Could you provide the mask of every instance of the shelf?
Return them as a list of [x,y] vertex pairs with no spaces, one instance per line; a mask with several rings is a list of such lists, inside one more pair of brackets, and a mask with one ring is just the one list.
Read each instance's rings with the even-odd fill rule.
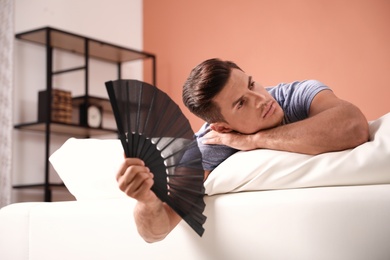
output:
[[[34,189],[41,189],[46,187],[47,186],[43,183],[40,183],[36,184],[27,184],[13,185],[13,188],[16,189],[27,189],[25,188]],[[64,189],[67,187],[62,183],[51,183],[47,185],[53,190],[54,189]]]
[[81,55],[85,55],[85,43],[88,42],[88,55],[93,58],[118,63],[150,58],[154,58],[156,55],[148,53],[104,42],[98,40],[67,32],[50,27],[44,27],[42,28],[16,34],[16,38],[27,41],[67,51],[72,53],[76,53]]
[[[78,137],[87,137],[99,135],[116,134],[117,130],[116,129],[100,128],[93,128],[82,126],[76,124],[72,124],[52,122],[50,125],[50,131],[55,134],[71,136]],[[30,123],[26,123],[15,125],[16,129],[42,132],[46,131],[46,122],[32,122]]]
[[[14,35],[19,40],[43,46],[46,50],[46,90],[49,94],[53,89],[53,76],[81,70],[85,72],[84,91],[80,96],[72,97],[72,117],[76,115],[77,110],[79,110],[79,120],[73,119],[72,123],[67,123],[51,121],[46,122],[46,119],[54,118],[48,109],[53,100],[53,96],[47,94],[45,98],[38,101],[38,121],[16,124],[14,128],[20,130],[41,132],[45,137],[45,161],[44,182],[36,184],[26,184],[12,186],[16,189],[44,189],[44,201],[51,201],[52,190],[66,187],[62,183],[58,184],[50,182],[50,170],[49,164],[51,136],[56,134],[69,137],[86,138],[97,136],[117,134],[117,129],[113,125],[112,128],[92,128],[85,125],[84,122],[88,112],[83,104],[94,105],[101,107],[104,117],[112,120],[113,113],[111,104],[108,98],[89,96],[89,67],[90,59],[97,59],[106,62],[113,63],[117,67],[118,79],[121,79],[122,63],[146,59],[151,60],[152,76],[153,85],[155,85],[156,77],[156,58],[154,54],[136,50],[120,46],[72,33],[49,27],[45,27],[23,32]],[[53,54],[56,49],[64,52],[65,57],[71,54],[81,55],[84,59],[84,63],[80,66],[53,70],[54,58]]]

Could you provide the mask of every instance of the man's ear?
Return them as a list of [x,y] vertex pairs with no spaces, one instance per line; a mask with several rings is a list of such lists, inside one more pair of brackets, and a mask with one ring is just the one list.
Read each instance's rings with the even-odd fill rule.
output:
[[233,131],[227,123],[221,122],[216,122],[218,123],[214,123],[210,124],[210,128],[215,131],[221,133],[228,133],[232,131]]

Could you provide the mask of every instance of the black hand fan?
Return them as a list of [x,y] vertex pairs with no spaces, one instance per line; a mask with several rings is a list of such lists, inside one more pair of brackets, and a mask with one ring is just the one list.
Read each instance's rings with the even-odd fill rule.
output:
[[118,134],[127,157],[141,158],[154,175],[154,183],[152,190],[162,201],[167,203],[174,210],[202,237],[204,230],[203,225],[206,219],[203,213],[205,206],[203,199],[204,193],[202,159],[199,149],[189,122],[175,102],[165,93],[154,86],[135,80],[118,80],[105,82],[118,130]]

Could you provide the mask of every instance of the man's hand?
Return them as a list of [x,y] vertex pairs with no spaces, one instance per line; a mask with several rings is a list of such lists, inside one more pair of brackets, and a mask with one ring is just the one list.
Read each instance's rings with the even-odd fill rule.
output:
[[145,165],[143,161],[139,159],[135,158],[126,158],[119,170],[116,177],[120,189],[129,196],[141,202],[146,203],[149,201],[153,201],[157,198],[155,194],[150,190],[154,183],[153,179],[153,175]]
[[246,151],[251,150],[258,148],[252,141],[252,139],[253,135],[251,135],[241,134],[236,132],[220,133],[216,131],[212,130],[206,134],[203,138],[202,143],[211,145],[209,144],[225,145],[231,147],[235,149],[242,150]]

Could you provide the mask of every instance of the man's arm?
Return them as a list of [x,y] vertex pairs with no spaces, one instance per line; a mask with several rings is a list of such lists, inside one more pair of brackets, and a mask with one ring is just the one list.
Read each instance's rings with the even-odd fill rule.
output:
[[205,140],[205,144],[223,144],[241,150],[249,150],[261,148],[280,150],[308,154],[316,154],[353,148],[367,141],[369,137],[368,124],[366,119],[360,110],[355,106],[347,102],[336,97],[332,91],[328,90],[323,90],[316,95],[311,104],[308,118],[304,120],[270,129],[260,131],[251,135],[244,135],[236,133],[218,133],[214,131],[207,134]]
[[138,202],[135,208],[134,212],[134,216],[138,231],[141,236],[145,241],[150,243],[159,241],[164,239],[176,226],[181,220],[180,216],[175,213],[166,203],[162,203],[157,197],[156,200],[145,203]]
[[164,239],[174,228],[181,220],[180,216],[175,213],[169,206],[161,201],[154,193],[151,189],[153,185],[153,175],[140,159],[133,158],[129,158],[124,161],[117,174],[117,179],[120,189],[129,196],[137,200],[137,203],[134,210],[134,216],[138,231],[146,242],[155,242]]

